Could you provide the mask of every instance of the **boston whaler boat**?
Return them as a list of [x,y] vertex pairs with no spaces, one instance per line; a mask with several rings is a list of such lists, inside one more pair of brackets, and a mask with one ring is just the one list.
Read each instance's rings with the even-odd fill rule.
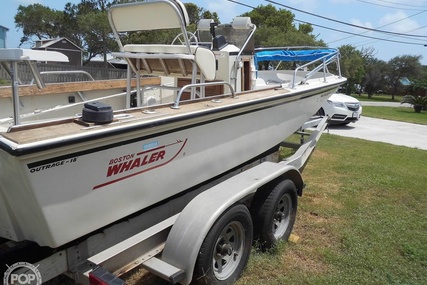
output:
[[[218,25],[209,20],[200,20],[196,34],[187,31],[188,17],[184,6],[179,1],[155,0],[116,5],[109,10],[109,20],[121,51],[112,54],[128,62],[128,82],[147,74],[172,78],[175,86],[154,86],[170,91],[172,95],[160,104],[143,106],[146,86],[137,88],[137,107],[130,107],[130,85],[122,107],[113,103],[105,104],[102,97],[83,106],[81,115],[47,119],[25,123],[20,122],[18,88],[15,80],[13,85],[14,115],[13,126],[2,124],[0,138],[0,237],[15,241],[30,240],[42,246],[58,248],[121,219],[179,195],[194,187],[230,171],[273,149],[303,125],[345,80],[339,75],[339,54],[337,50],[326,48],[284,48],[254,49],[253,38],[256,28],[247,17],[236,17],[230,25]],[[175,44],[121,44],[121,34],[127,32],[180,28]],[[282,61],[295,68],[289,70],[258,68],[269,63]],[[0,50],[0,60],[13,64],[22,59],[22,54],[14,56]],[[337,76],[328,72],[331,65],[338,71]]]

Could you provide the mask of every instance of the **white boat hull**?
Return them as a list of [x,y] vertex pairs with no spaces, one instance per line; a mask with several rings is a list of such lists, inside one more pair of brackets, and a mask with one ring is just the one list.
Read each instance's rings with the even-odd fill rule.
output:
[[[36,151],[28,151],[12,148],[8,151],[0,150],[0,198],[0,236],[15,240],[32,240],[44,246],[58,247],[93,231],[178,194],[185,190],[234,168],[273,147],[297,130],[336,89],[339,84],[297,95],[284,95],[234,108],[226,108],[219,111],[207,111],[168,121],[160,120],[150,126],[138,128],[136,123],[131,131],[118,131],[117,134],[60,146],[40,148]],[[36,143],[24,147],[31,149]]]

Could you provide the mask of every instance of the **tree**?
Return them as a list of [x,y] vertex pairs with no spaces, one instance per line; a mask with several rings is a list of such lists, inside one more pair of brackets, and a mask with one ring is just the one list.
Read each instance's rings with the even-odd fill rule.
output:
[[290,11],[283,9],[278,10],[272,5],[270,4],[265,6],[261,5],[249,12],[243,14],[240,16],[246,16],[251,17],[251,21],[257,26],[257,32],[255,35],[255,46],[259,47],[264,46],[295,46],[299,45],[320,46],[324,45],[323,41],[317,41],[314,35],[311,34],[313,28],[308,24],[304,24],[300,25],[298,30],[293,24],[294,16]]
[[312,33],[313,32],[313,28],[310,24],[302,23],[303,24],[299,24],[298,31],[304,34],[307,34],[308,35]]
[[387,80],[389,84],[392,88],[392,100],[394,100],[400,86],[402,86],[401,80],[405,77],[409,79],[417,79],[421,71],[421,65],[420,60],[421,56],[404,55],[402,56],[397,56],[388,61],[387,66]]
[[217,13],[215,12],[213,12],[213,13],[208,10],[202,10],[202,15],[201,19],[213,19],[215,23],[220,23],[219,17]]
[[422,96],[405,95],[402,99],[401,104],[404,103],[408,103],[412,105],[414,110],[416,113],[420,113],[427,105],[427,98],[426,96]]
[[55,10],[51,9],[40,4],[33,4],[25,7],[21,5],[18,7],[18,11],[15,17],[16,28],[21,28],[23,31],[23,36],[20,41],[20,46],[27,42],[33,43],[33,37],[36,37],[38,40],[59,37],[61,33],[61,29],[63,21],[63,16],[62,12]]
[[202,13],[203,9],[192,3],[185,3],[184,5],[187,11],[187,12],[189,19],[189,24],[195,24],[200,20]]
[[414,95],[423,95],[427,97],[427,78],[424,76],[420,78],[422,79],[416,79],[412,80],[411,90],[414,92]]
[[364,91],[368,94],[368,98],[372,98],[376,91],[384,89],[386,82],[386,78],[387,62],[374,58],[368,58],[365,62],[365,75],[363,81]]
[[[424,66],[423,68],[426,69],[420,77],[420,79],[415,79],[411,81],[412,83],[410,87],[410,90],[414,96],[421,96],[425,98],[424,100],[427,100],[427,71],[427,67]],[[423,110],[427,110],[427,104],[424,104],[423,106]]]
[[40,4],[35,4],[27,6],[19,6],[15,21],[16,27],[23,29],[24,36],[21,39],[21,44],[28,42],[32,43],[34,36],[39,40],[61,37],[67,38],[86,51],[85,58],[85,63],[89,62],[91,58],[100,54],[104,55],[104,60],[106,63],[106,54],[114,48],[114,42],[108,22],[107,13],[107,9],[111,5],[111,1],[107,0],[83,0],[78,5],[67,3],[64,8],[64,11],[53,10]]
[[342,45],[339,49],[341,56],[341,71],[343,76],[347,78],[346,91],[347,94],[350,94],[356,90],[355,86],[362,84],[362,80],[364,76],[365,72],[364,66],[365,62],[364,58],[362,53],[354,47],[350,45]]
[[82,48],[86,51],[85,55],[84,64],[88,63],[92,58],[98,55],[103,55],[105,68],[107,65],[107,54],[116,49],[117,45],[114,40],[107,16],[108,7],[111,6],[111,2],[107,0],[83,0],[79,5],[70,6],[69,13],[65,12],[70,22],[76,22],[79,30],[79,34],[83,40],[81,43]]

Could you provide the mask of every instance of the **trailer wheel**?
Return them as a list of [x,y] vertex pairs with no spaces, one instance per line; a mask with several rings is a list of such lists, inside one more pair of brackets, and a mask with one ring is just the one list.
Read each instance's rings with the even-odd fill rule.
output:
[[288,240],[292,230],[296,218],[297,204],[297,191],[295,185],[291,180],[287,179],[276,185],[271,192],[267,193],[263,197],[259,197],[260,201],[256,201],[253,212],[253,216],[255,231],[255,235],[260,242],[261,249],[264,250],[271,248],[280,240]]
[[195,268],[193,281],[199,284],[230,284],[237,280],[243,271],[247,263],[251,250],[253,239],[253,228],[251,216],[246,206],[239,204],[229,209],[220,216],[208,233],[200,249]]

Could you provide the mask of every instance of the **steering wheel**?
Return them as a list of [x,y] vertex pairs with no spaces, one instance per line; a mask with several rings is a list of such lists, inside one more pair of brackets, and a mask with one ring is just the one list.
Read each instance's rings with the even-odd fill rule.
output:
[[[183,34],[184,33],[180,33],[174,38],[171,44],[173,45],[178,44],[185,45],[185,40]],[[198,45],[198,41],[197,37],[194,33],[187,31],[187,37],[190,43],[190,45],[195,44],[193,45]]]

